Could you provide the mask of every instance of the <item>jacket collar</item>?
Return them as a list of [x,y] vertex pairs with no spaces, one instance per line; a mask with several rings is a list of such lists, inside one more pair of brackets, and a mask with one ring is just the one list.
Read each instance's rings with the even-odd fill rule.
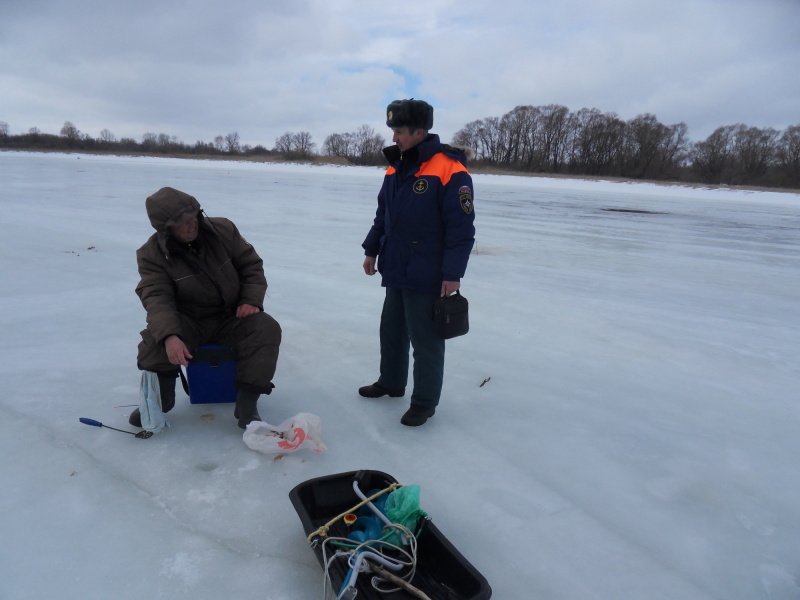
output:
[[[421,142],[414,148],[417,152],[417,158],[414,162],[419,165],[429,160],[437,153],[441,151],[441,144],[438,134],[429,134],[426,139]],[[384,155],[391,165],[395,165],[405,157],[396,144],[383,149]]]

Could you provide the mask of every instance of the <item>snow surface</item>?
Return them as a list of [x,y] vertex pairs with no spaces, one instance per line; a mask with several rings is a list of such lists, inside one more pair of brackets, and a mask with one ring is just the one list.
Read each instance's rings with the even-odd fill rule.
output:
[[[461,288],[471,304],[471,332],[448,343],[444,395],[436,417],[417,430],[398,423],[409,399],[362,400],[355,390],[377,379],[380,280],[363,275],[361,243],[372,221],[382,169],[4,152],[0,154],[1,250],[0,328],[0,448],[3,458],[0,504],[0,596],[4,599],[298,599],[321,598],[322,574],[286,494],[297,484],[314,477],[364,468],[385,471],[404,483],[422,485],[422,505],[452,542],[487,577],[497,599],[784,600],[800,598],[800,417],[800,259],[800,195],[507,176],[476,175],[477,246]],[[247,449],[228,405],[191,405],[180,391],[170,430],[147,440],[78,423],[85,416],[124,430],[139,393],[136,349],[145,314],[133,291],[138,279],[133,251],[152,233],[144,211],[144,197],[167,184],[196,195],[208,214],[232,218],[264,258],[270,286],[266,306],[285,331],[274,394],[261,400],[261,415],[274,424],[301,411],[320,415],[327,454],[302,449],[279,460]]]

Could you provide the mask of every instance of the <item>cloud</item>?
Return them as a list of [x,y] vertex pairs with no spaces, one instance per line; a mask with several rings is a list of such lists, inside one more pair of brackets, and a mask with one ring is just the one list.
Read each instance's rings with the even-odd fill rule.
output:
[[189,143],[238,130],[243,143],[270,146],[285,131],[309,131],[319,147],[328,134],[347,132],[367,123],[386,136],[382,109],[392,98],[423,97],[436,106],[436,129],[446,139],[470,121],[503,114],[518,105],[562,104],[571,109],[594,108],[630,119],[648,111],[667,124],[687,122],[691,139],[703,139],[718,126],[737,123],[779,128],[800,122],[800,81],[796,76],[800,63],[796,33],[800,28],[800,6],[795,0],[680,0],[667,4],[646,0],[611,0],[602,3],[574,0],[544,5],[523,0],[470,1],[412,0],[396,6],[363,0],[231,1],[136,2],[87,0],[76,6],[51,0],[32,0],[0,6],[0,117],[17,134],[33,126],[56,134],[66,119],[94,137],[105,127],[119,136],[139,138],[146,132],[167,133]]

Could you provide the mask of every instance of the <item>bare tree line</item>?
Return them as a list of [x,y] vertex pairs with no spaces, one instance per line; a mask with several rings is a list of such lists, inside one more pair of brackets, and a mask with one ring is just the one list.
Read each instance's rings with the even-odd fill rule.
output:
[[0,147],[23,149],[57,150],[62,149],[82,151],[116,151],[130,153],[136,153],[178,155],[184,154],[197,155],[249,155],[270,154],[271,152],[262,146],[241,145],[238,131],[216,136],[212,142],[197,141],[193,146],[187,145],[174,136],[163,133],[148,132],[142,135],[140,142],[132,138],[118,138],[108,129],[101,130],[100,134],[96,139],[82,132],[70,121],[65,122],[58,136],[41,132],[37,127],[30,128],[26,134],[10,135],[8,124],[0,120]]
[[582,109],[574,113],[559,105],[519,106],[499,118],[486,118],[469,123],[455,134],[452,143],[473,148],[479,164],[526,172],[616,177],[639,179],[691,181],[720,184],[800,187],[800,125],[794,125],[781,132],[771,128],[761,129],[740,124],[720,127],[703,142],[691,143],[687,136],[688,129],[685,123],[663,125],[650,113],[623,122],[615,113],[603,113],[596,109]]
[[[717,184],[800,188],[800,125],[793,125],[782,131],[739,124],[720,127],[705,140],[695,143],[689,141],[686,123],[667,125],[660,123],[654,115],[645,113],[625,122],[615,114],[585,108],[573,113],[565,106],[551,104],[544,106],[518,106],[501,117],[491,117],[470,122],[455,134],[452,144],[473,148],[476,166],[526,172],[694,182]],[[103,129],[97,139],[83,133],[68,120],[57,136],[42,133],[35,127],[20,135],[11,135],[7,123],[0,121],[0,147],[94,151],[114,151],[168,154],[250,156],[273,155],[292,160],[315,160],[316,146],[308,132],[286,132],[277,138],[273,149],[241,144],[238,131],[216,136],[211,143],[200,141],[190,146],[167,134],[144,133],[140,142],[130,138],[117,139],[111,131]],[[357,165],[383,165],[382,149],[388,143],[367,124],[352,132],[331,134],[324,140],[321,156],[338,157]]]
[[363,125],[355,132],[329,135],[324,142],[323,155],[342,157],[356,165],[377,165],[385,163],[382,152],[386,144],[385,139],[367,125]]

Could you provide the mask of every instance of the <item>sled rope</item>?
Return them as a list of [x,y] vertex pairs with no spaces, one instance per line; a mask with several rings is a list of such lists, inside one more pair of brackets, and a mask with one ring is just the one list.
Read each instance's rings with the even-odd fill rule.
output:
[[[409,545],[401,547],[384,540],[367,540],[353,547],[347,551],[338,550],[328,559],[328,544],[338,545],[348,539],[335,537],[328,537],[321,542],[322,554],[324,567],[323,586],[323,598],[328,599],[328,585],[333,586],[330,573],[331,564],[338,558],[346,558],[346,567],[354,568],[359,554],[363,551],[379,555],[391,562],[408,569],[405,574],[398,577],[405,582],[411,582],[416,574],[417,560],[417,541],[412,532],[400,524],[392,524],[393,528],[409,540]],[[396,592],[404,588],[414,595],[416,589],[412,586],[408,587],[381,576],[375,569],[378,565],[368,557],[361,565],[374,574],[370,579],[371,588],[382,594]],[[428,596],[421,595],[422,600],[431,600]]]
[[328,529],[335,523],[346,516],[346,515],[354,512],[363,506],[385,493],[393,491],[403,486],[399,483],[393,483],[388,487],[376,493],[360,502],[350,509],[344,512],[332,519],[330,521],[313,532],[307,537],[307,541],[313,544],[314,542],[313,538],[318,537],[327,537]]

